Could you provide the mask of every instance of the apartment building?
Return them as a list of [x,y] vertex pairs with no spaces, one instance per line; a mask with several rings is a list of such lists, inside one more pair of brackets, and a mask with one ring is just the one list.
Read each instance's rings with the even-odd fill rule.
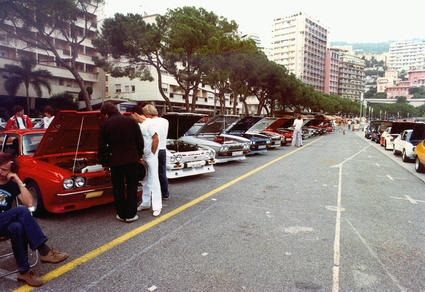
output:
[[392,70],[397,70],[399,71],[404,70],[406,71],[420,69],[425,69],[425,41],[400,41],[390,44],[389,52],[388,68]]
[[296,14],[281,18],[274,19],[272,31],[271,60],[286,67],[292,73],[305,84],[311,86],[316,90],[321,92],[325,92],[325,67],[326,53],[328,38],[328,29],[318,21],[301,12]]
[[[13,37],[12,35],[0,30],[0,72],[6,64],[20,65],[19,60],[21,56],[29,56],[37,60],[37,65],[35,69],[44,69],[49,71],[54,76],[49,82],[52,90],[50,95],[46,89],[42,87],[42,94],[41,98],[47,98],[57,94],[68,93],[73,95],[77,101],[80,88],[73,75],[66,69],[60,66],[52,52],[46,51],[36,47],[30,47],[27,43]],[[97,53],[91,41],[97,37],[97,24],[99,12],[93,8],[93,13],[87,12],[86,19],[90,25],[85,27],[85,20],[80,19],[76,22],[79,35],[85,35],[86,39],[77,46],[78,53],[77,64],[78,71],[84,81],[85,86],[93,88],[92,99],[100,99],[104,97],[105,85],[104,72],[95,66],[93,58]],[[67,58],[71,56],[72,52],[72,48],[70,45],[60,33],[51,33],[51,41],[57,49],[58,53],[61,58]],[[8,75],[3,70],[0,82],[0,100],[7,100],[8,94],[4,87],[4,83]],[[14,99],[18,100],[26,97],[25,86],[21,86]],[[29,97],[38,97],[30,85],[29,92]],[[84,101],[80,104],[84,108]],[[9,106],[11,105],[0,104],[2,106]],[[9,25],[6,21],[4,24]]]

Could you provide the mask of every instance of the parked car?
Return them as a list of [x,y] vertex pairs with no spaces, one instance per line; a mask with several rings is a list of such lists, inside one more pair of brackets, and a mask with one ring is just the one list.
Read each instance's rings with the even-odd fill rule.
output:
[[376,121],[372,121],[370,124],[372,128],[371,139],[371,141],[375,142],[379,144],[381,135],[387,127],[393,126],[392,125],[393,121],[377,120]]
[[424,145],[425,141],[425,123],[421,122],[417,122],[415,126],[411,135],[411,140],[415,143],[417,143],[413,150],[414,154],[415,168],[417,172],[425,172],[425,149]]
[[[255,131],[259,131],[257,132],[270,136],[268,137],[278,135],[281,137],[281,144],[282,146],[286,145],[292,141],[292,132],[288,131],[284,131],[283,128],[279,131],[278,130],[283,125],[294,117],[287,116],[283,117],[266,117],[261,120],[255,125]],[[250,132],[254,131],[254,126],[249,130]]]
[[401,155],[402,157],[402,161],[405,162],[409,162],[414,160],[414,146],[416,146],[417,142],[413,145],[411,138],[413,132],[413,128],[408,130],[404,130],[399,136],[394,139],[393,144],[393,154],[396,155]]
[[243,137],[248,139],[251,141],[249,154],[265,153],[271,146],[271,139],[267,135],[259,133],[247,132],[254,124],[263,118],[259,116],[247,116],[237,121],[229,126],[229,127],[225,129],[224,133],[237,136]]
[[269,132],[264,132],[264,130],[276,119],[274,118],[264,117],[251,126],[247,131],[247,133],[261,134],[265,135],[269,138],[271,142],[270,145],[270,149],[278,148],[282,145],[286,144],[286,142],[285,138],[281,135]]
[[[12,153],[17,156],[17,160],[20,166],[19,175],[27,186],[34,199],[34,215],[43,215],[47,211],[53,213],[61,213],[78,210],[109,203],[114,201],[109,167],[103,167],[99,162],[97,154],[98,144],[98,132],[103,119],[98,111],[79,112],[75,111],[59,111],[48,129],[10,130],[0,133],[0,139],[1,151]],[[138,193],[141,195],[141,186]]]
[[409,122],[405,121],[397,122],[396,121],[392,123],[392,126],[387,128],[385,132],[383,132],[380,139],[381,139],[381,146],[382,146],[387,150],[393,150],[393,143],[394,139],[398,137],[403,130],[412,129],[414,128],[415,122]]
[[421,140],[414,148],[415,162],[415,168],[416,172],[420,173],[424,173],[425,171],[425,140]]
[[228,115],[216,115],[208,120],[198,131],[196,135],[188,136],[182,136],[179,140],[187,143],[200,145],[209,147],[215,150],[215,159],[216,163],[223,163],[231,161],[246,159],[246,154],[248,154],[250,147],[250,140],[242,137],[226,134],[222,132],[233,123],[239,119],[237,115],[232,116]]
[[200,114],[188,113],[168,113],[162,116],[169,121],[169,127],[167,139],[166,172],[167,178],[172,179],[215,172],[214,171],[215,157],[215,150],[209,147],[197,144],[194,144],[177,140],[181,137],[198,121],[204,116]]

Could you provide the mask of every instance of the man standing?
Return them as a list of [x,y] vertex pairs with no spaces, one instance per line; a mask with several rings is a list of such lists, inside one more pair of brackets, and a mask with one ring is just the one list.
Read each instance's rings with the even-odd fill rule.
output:
[[[153,114],[146,113],[147,117],[152,119],[152,125],[156,130],[158,134],[159,141],[158,150],[158,170],[160,185],[161,187],[162,199],[166,200],[169,198],[168,183],[168,179],[166,173],[166,146],[168,133],[169,123],[167,119],[158,116],[157,110],[150,110]],[[153,108],[153,105],[148,106]]]
[[24,114],[24,109],[23,107],[19,105],[15,105],[13,108],[13,115],[8,121],[5,127],[5,130],[16,129],[30,129],[34,126],[33,125],[30,119],[27,115]]
[[138,164],[143,154],[143,149],[144,145],[139,126],[135,120],[128,116],[121,115],[116,106],[109,102],[105,102],[101,108],[101,113],[105,116],[106,120],[101,127],[99,135],[99,157],[101,164],[110,166],[115,203],[117,213],[116,218],[121,221],[126,222],[132,222],[138,220],[137,209],[137,190],[139,178],[138,175]]

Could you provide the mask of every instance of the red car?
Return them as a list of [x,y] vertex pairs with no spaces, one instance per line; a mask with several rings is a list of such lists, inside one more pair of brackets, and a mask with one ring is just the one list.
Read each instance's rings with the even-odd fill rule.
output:
[[[0,143],[2,151],[12,153],[16,155],[20,167],[19,176],[24,181],[34,198],[34,215],[43,215],[47,212],[54,213],[62,213],[114,202],[109,168],[99,165],[97,154],[99,129],[103,119],[98,111],[79,112],[75,111],[60,111],[55,117],[48,129],[18,130],[4,131],[0,133]],[[141,193],[141,188],[139,188],[139,196]]]

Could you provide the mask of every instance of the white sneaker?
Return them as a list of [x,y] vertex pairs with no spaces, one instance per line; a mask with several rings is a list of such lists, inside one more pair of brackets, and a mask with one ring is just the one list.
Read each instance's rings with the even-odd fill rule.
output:
[[151,208],[149,205],[143,205],[143,203],[141,204],[137,207],[137,211],[147,210]]
[[131,218],[127,218],[126,217],[125,222],[130,223],[135,221],[139,219],[138,215],[137,214],[133,217]]
[[156,210],[153,212],[153,216],[156,217],[160,215],[161,211],[162,210]]

